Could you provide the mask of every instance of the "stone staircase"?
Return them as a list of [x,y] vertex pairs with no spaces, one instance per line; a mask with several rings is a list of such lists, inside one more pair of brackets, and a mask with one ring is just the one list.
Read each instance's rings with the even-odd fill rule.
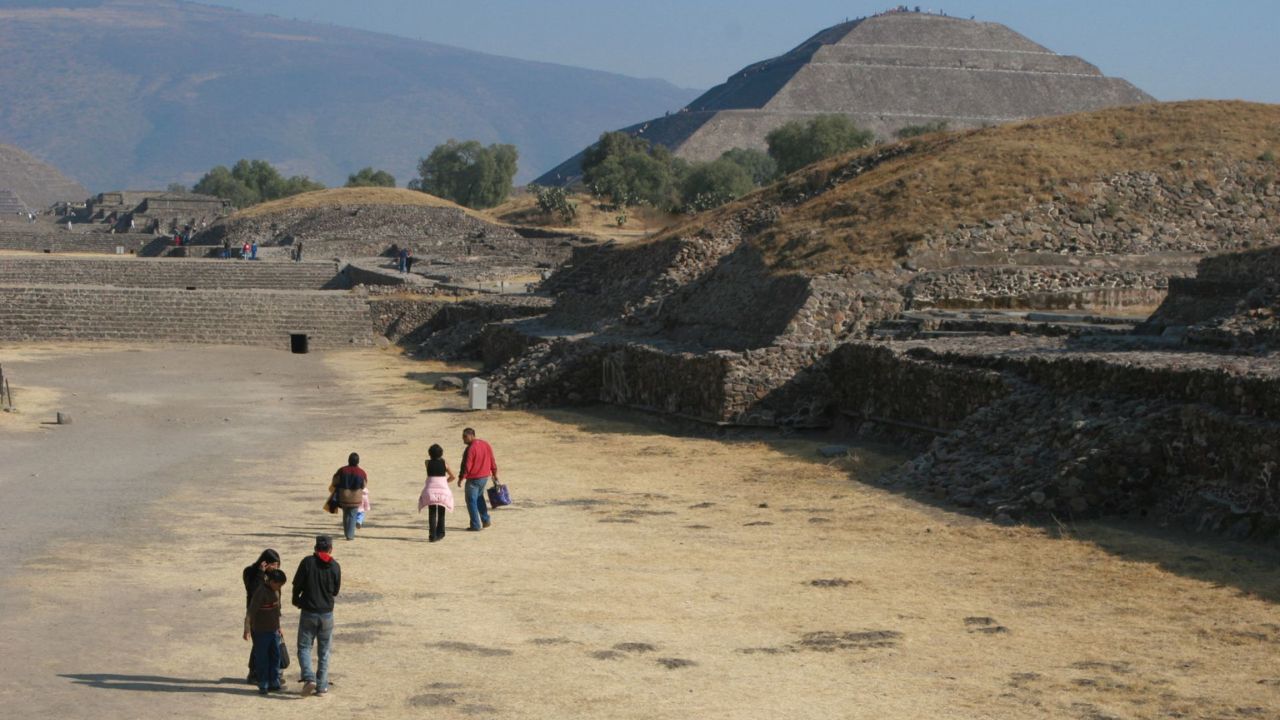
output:
[[366,299],[336,292],[271,290],[198,290],[45,285],[24,287],[0,286],[0,341],[88,341],[159,342],[245,345],[289,349],[292,335],[306,335],[311,350],[372,345],[373,333],[369,307]]

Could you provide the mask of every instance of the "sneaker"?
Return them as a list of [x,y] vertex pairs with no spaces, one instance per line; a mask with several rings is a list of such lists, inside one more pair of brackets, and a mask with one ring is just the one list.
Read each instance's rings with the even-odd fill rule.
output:
[[314,681],[308,680],[304,681],[304,685],[301,694],[305,696],[312,694],[316,692],[316,685]]
[[466,527],[466,531],[473,532],[477,532],[481,530],[481,528],[472,527],[468,527],[467,529]]
[[327,696],[328,690],[326,689],[318,689],[315,693],[315,697],[323,697]]
[[484,528],[488,528],[491,526],[491,522],[487,520],[486,520],[482,522]]

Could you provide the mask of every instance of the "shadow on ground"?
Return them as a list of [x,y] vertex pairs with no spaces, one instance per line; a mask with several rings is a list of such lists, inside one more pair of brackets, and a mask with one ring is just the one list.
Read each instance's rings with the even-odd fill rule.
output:
[[104,689],[147,692],[246,695],[258,695],[256,687],[248,686],[242,678],[230,678],[226,677],[215,680],[180,678],[146,675],[92,674],[60,674],[75,684]]
[[[873,486],[935,510],[950,521],[988,523],[987,517],[954,505],[914,487],[876,482],[884,473],[921,451],[922,445],[852,439],[852,433],[840,430],[806,431],[712,427],[701,423],[611,406],[592,406],[572,409],[547,409],[531,411],[550,421],[572,427],[577,433],[565,433],[566,440],[573,442],[573,435],[633,434],[639,431],[682,438],[703,438],[731,444],[763,443],[775,451],[806,462],[823,463],[855,482]],[[1280,548],[1255,543],[1230,541],[1139,520],[1108,518],[1102,520],[1025,523],[1050,537],[1085,541],[1108,553],[1132,562],[1153,564],[1165,571],[1220,587],[1232,587],[1244,595],[1280,605]],[[848,446],[848,456],[828,459],[819,456],[818,447],[831,443]]]

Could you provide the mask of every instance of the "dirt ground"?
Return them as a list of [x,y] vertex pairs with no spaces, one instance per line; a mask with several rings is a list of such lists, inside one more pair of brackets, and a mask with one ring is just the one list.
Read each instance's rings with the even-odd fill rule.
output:
[[[12,567],[0,580],[0,706],[28,717],[99,718],[399,718],[1271,718],[1280,717],[1280,558],[1264,550],[1109,523],[1047,530],[996,527],[879,488],[871,480],[902,455],[891,449],[859,445],[853,458],[826,462],[814,452],[825,438],[681,432],[658,418],[615,410],[470,413],[460,395],[430,389],[441,373],[465,371],[372,350],[301,356],[243,349],[40,346],[0,351],[22,412],[0,415],[0,534]],[[288,693],[262,698],[243,681],[249,645],[239,637],[244,601],[239,572],[266,546],[281,551],[290,578],[318,532],[340,534],[339,521],[320,510],[327,479],[354,449],[371,477],[372,513],[354,543],[337,540],[335,554],[343,569],[328,698],[300,697],[295,648]],[[466,424],[491,441],[516,504],[495,511],[492,529],[468,534],[460,490],[445,541],[429,545],[417,502],[427,444],[439,442],[456,468]],[[73,413],[72,426],[44,425],[58,409]],[[296,611],[284,618],[292,641]]]

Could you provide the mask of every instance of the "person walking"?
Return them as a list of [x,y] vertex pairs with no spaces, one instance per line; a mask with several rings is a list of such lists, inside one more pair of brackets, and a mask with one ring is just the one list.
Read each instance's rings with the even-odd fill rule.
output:
[[475,429],[467,428],[463,432],[463,441],[466,446],[464,451],[457,484],[462,487],[465,481],[465,496],[470,522],[468,531],[477,531],[492,526],[484,494],[485,485],[492,478],[496,484],[498,480],[498,470],[492,448],[489,443],[476,437]]
[[353,451],[349,456],[347,465],[337,470],[333,476],[330,492],[336,494],[337,503],[343,513],[343,526],[345,538],[349,541],[354,539],[358,512],[365,499],[364,494],[368,481],[365,471],[359,467],[360,457]]
[[398,260],[398,271],[404,274],[407,270],[407,264],[408,250],[405,248],[400,248],[397,254]]
[[258,249],[258,243],[256,239],[250,244],[250,259],[255,260],[257,259]]
[[[242,578],[246,593],[246,610],[251,612],[253,596],[257,589],[263,584],[265,576],[269,571],[279,569],[281,562],[279,554],[273,549],[264,549],[255,563],[244,568],[242,572]],[[247,678],[248,683],[257,683],[254,661],[254,656],[251,650],[248,664],[249,670]]]
[[[340,564],[332,557],[332,539],[326,535],[316,536],[313,555],[302,560],[294,576],[292,588],[292,604],[301,610],[297,639],[297,656],[304,684],[303,695],[315,694],[323,697],[329,689],[328,670],[334,624],[333,613],[335,601],[340,592],[341,578]],[[312,644],[315,644],[318,656],[317,667],[312,669]]]
[[278,691],[282,689],[280,644],[281,640],[280,618],[281,614],[281,589],[286,581],[286,573],[276,568],[266,572],[261,583],[256,589],[249,603],[245,619],[243,636],[246,641],[252,639],[253,663],[260,695],[266,695],[270,691]]
[[301,262],[303,258],[303,243],[300,241],[298,241],[295,250],[295,262]]
[[433,444],[428,450],[429,457],[425,462],[427,479],[419,499],[419,513],[425,505],[428,509],[429,542],[436,542],[445,538],[445,512],[454,510],[454,503],[450,485],[455,477],[443,457],[443,450],[439,444]]

